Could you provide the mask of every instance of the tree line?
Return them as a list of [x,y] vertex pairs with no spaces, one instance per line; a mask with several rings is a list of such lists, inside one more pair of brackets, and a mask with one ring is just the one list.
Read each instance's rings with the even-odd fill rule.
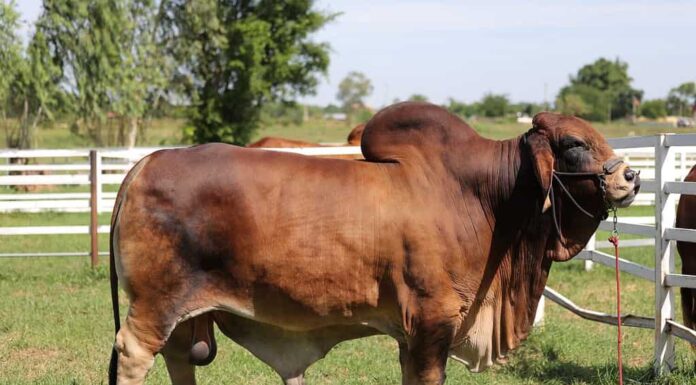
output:
[[97,145],[134,145],[139,128],[143,122],[172,106],[184,106],[189,124],[184,133],[193,142],[221,141],[238,144],[247,143],[259,122],[262,106],[273,101],[288,102],[315,91],[319,76],[327,71],[329,60],[328,44],[315,42],[309,37],[335,16],[316,10],[311,0],[221,2],[216,0],[44,0],[29,43],[23,44],[20,34],[21,24],[14,0],[0,0],[0,113],[8,147],[28,148],[36,126],[60,116],[68,120],[73,133],[88,136]]
[[[254,0],[231,2],[209,0],[43,0],[41,12],[26,43],[20,35],[23,27],[14,0],[0,0],[0,120],[8,148],[30,148],[37,127],[58,120],[68,123],[73,134],[85,136],[97,145],[135,146],[139,134],[150,118],[175,114],[187,118],[183,139],[199,143],[213,141],[247,144],[263,118],[282,119],[287,114],[303,119],[317,107],[297,106],[298,97],[314,93],[320,76],[326,73],[329,63],[329,44],[312,40],[312,35],[337,16],[316,10],[313,0]],[[634,88],[625,62],[601,58],[582,67],[559,92],[552,109],[597,121],[643,116],[650,118],[696,113],[696,89],[694,81],[676,85],[664,99],[643,100],[643,91]],[[516,112],[530,115],[552,107],[545,103],[512,103],[507,95],[488,93],[472,104],[450,98],[445,107],[462,116],[502,117]],[[364,101],[374,91],[370,80],[361,72],[351,72],[339,84],[336,98],[341,106],[328,105],[323,111],[342,111],[353,121],[364,121],[372,113]],[[415,94],[408,99],[426,101],[425,95]]]
[[[559,91],[554,104],[528,102],[512,103],[506,94],[487,93],[479,101],[467,103],[450,98],[445,105],[450,111],[464,117],[487,117],[496,118],[518,113],[531,116],[540,111],[552,109],[570,115],[575,115],[591,121],[607,121],[619,119],[634,119],[641,116],[651,119],[658,119],[668,115],[685,116],[696,115],[696,82],[686,82],[672,88],[664,99],[643,100],[643,91],[632,86],[633,79],[628,75],[628,64],[618,59],[612,61],[601,57],[592,63],[582,66],[575,75],[570,76],[569,83]],[[364,105],[363,99],[371,93],[372,87],[368,78],[362,73],[352,72],[341,82],[337,96],[345,111],[349,112]],[[427,101],[427,97],[420,94],[413,94],[406,100]]]

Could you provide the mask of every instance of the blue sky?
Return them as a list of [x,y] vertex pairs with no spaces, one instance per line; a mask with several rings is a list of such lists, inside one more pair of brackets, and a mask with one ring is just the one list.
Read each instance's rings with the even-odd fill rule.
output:
[[[631,0],[576,0],[498,1],[352,0],[319,0],[317,9],[343,14],[314,36],[314,40],[329,42],[332,48],[329,75],[322,79],[316,96],[306,97],[304,101],[320,104],[334,103],[338,84],[347,73],[354,70],[365,73],[373,82],[374,92],[367,103],[378,108],[397,98],[404,99],[415,93],[425,94],[433,102],[445,102],[449,97],[468,102],[476,100],[487,92],[507,94],[513,101],[543,101],[545,93],[550,101],[578,68],[600,57],[618,58],[629,63],[629,74],[634,78],[634,86],[644,90],[647,98],[664,97],[671,88],[683,82],[696,80],[696,1],[674,0],[651,1]],[[28,21],[35,20],[40,10],[40,0],[21,0],[18,7]]]

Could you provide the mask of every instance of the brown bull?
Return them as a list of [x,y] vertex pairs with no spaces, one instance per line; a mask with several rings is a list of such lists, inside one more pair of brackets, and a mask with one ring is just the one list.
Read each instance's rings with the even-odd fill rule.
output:
[[263,137],[257,141],[249,144],[245,147],[252,148],[293,148],[316,147],[321,147],[321,145],[317,143],[308,142],[299,140],[289,139],[277,137]]
[[[277,137],[264,137],[257,141],[247,145],[248,148],[296,148],[319,147],[334,147],[334,145],[328,145],[283,138]],[[363,124],[357,126],[349,133],[347,145],[354,146],[359,146],[364,126]],[[319,155],[319,157],[341,159],[362,159],[362,155]]]
[[366,124],[359,124],[352,129],[347,138],[347,141],[348,145],[355,146],[360,146],[362,137]]
[[[696,196],[692,195],[681,195],[677,209],[676,226],[680,228],[696,229]],[[696,289],[686,288],[680,288],[683,317],[685,326],[696,330]],[[691,275],[696,275],[696,243],[677,241],[677,248],[682,261],[682,274]],[[696,182],[696,167],[693,167],[684,180],[686,182]],[[696,345],[692,345],[692,348],[696,349]]]
[[[142,384],[157,352],[163,354],[174,385],[195,383],[194,365],[210,362],[214,356],[213,325],[273,368],[287,384],[304,384],[304,370],[341,341],[376,334],[387,334],[397,340],[404,384],[443,384],[448,355],[477,371],[503,360],[527,335],[552,262],[568,260],[579,252],[606,214],[608,205],[626,206],[634,199],[640,181],[632,170],[617,161],[603,137],[583,120],[547,113],[536,115],[531,131],[505,142],[484,139],[458,118],[438,106],[420,103],[402,103],[384,109],[368,122],[361,142],[366,161],[324,159],[216,144],[156,152],[137,164],[121,186],[112,221],[112,263],[131,304],[124,324],[117,332],[110,379],[119,384]],[[116,299],[116,283],[112,275],[112,293]]]

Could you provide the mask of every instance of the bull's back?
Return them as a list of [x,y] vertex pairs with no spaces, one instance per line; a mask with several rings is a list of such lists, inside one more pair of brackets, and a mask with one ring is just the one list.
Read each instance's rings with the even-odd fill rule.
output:
[[351,161],[316,159],[294,155],[244,149],[226,145],[205,145],[191,148],[158,152],[148,158],[137,175],[120,194],[125,196],[119,216],[119,244],[123,274],[135,295],[152,290],[155,284],[168,291],[185,293],[200,289],[215,293],[220,297],[234,297],[235,304],[253,310],[255,318],[287,320],[289,314],[345,315],[377,305],[379,294],[378,282],[384,267],[378,256],[381,240],[395,237],[380,235],[380,202],[385,192],[380,187],[381,176],[363,168],[371,166]]

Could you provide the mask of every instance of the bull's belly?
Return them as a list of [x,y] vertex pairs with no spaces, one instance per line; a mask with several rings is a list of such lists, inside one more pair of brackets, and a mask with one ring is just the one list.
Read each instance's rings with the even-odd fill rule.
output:
[[395,298],[386,290],[380,290],[379,283],[363,280],[360,284],[343,280],[314,277],[310,276],[303,279],[288,279],[291,275],[272,275],[268,274],[249,280],[231,275],[210,274],[203,280],[207,284],[201,288],[198,296],[203,300],[194,302],[201,308],[190,312],[194,316],[204,311],[219,310],[252,320],[294,331],[307,331],[319,328],[340,325],[364,325],[392,335],[400,319]]
[[347,340],[381,334],[377,329],[362,325],[335,325],[303,331],[294,331],[271,325],[224,312],[215,312],[212,317],[222,332],[227,336],[269,365],[284,378],[294,377],[298,373],[302,373],[310,365],[323,357],[337,344]]

